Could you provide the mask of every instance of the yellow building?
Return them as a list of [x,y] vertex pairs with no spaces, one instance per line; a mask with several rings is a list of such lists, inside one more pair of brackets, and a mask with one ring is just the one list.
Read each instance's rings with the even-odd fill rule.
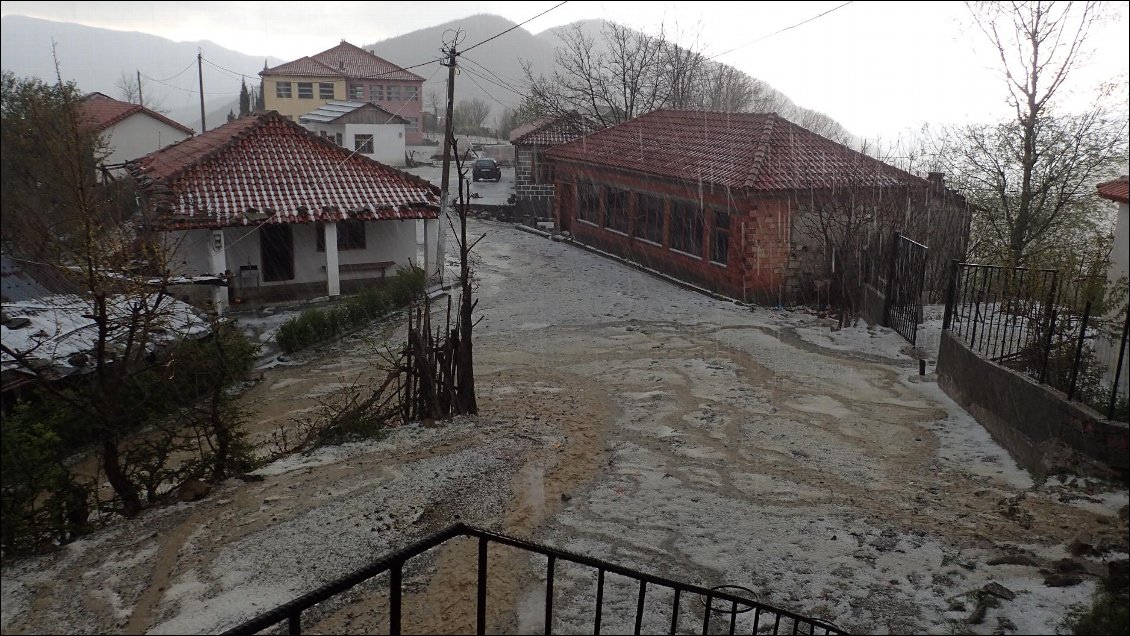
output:
[[418,143],[424,137],[420,131],[421,97],[423,78],[377,56],[371,52],[343,41],[337,46],[312,56],[305,57],[262,71],[264,103],[266,110],[274,110],[294,121],[332,100],[369,101],[408,121],[405,133],[405,142],[410,145]]

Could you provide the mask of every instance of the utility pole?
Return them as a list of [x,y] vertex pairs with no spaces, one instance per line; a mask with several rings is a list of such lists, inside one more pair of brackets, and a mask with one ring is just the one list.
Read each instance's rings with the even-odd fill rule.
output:
[[440,62],[449,68],[449,73],[447,85],[447,102],[441,185],[441,199],[439,219],[439,230],[437,240],[437,280],[442,286],[445,266],[445,238],[446,230],[450,226],[449,217],[449,193],[451,150],[453,142],[453,118],[454,82],[456,71],[456,45],[458,41],[457,37],[452,40],[450,47],[446,52],[448,56],[446,63]]
[[139,70],[136,70],[137,76],[138,93],[139,105],[144,106],[144,102],[142,94],[142,88],[140,72]]
[[200,105],[201,127],[201,133],[205,132],[206,128],[205,117],[205,112],[204,95],[202,73],[202,53],[200,49],[198,49],[198,75],[199,83]]

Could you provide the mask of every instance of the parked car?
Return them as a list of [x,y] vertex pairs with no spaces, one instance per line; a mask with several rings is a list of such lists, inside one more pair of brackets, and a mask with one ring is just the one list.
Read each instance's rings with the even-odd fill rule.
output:
[[482,179],[492,179],[498,182],[501,178],[501,170],[497,161],[489,158],[481,158],[474,161],[472,172],[472,179],[476,182]]

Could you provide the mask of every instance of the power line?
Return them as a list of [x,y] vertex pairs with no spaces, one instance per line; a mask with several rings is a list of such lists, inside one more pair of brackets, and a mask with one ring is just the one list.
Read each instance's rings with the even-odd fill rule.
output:
[[764,40],[779,34],[806,24],[840,9],[854,2],[854,0],[848,0],[842,4],[817,15],[764,36],[737,46],[726,51],[707,58],[708,60],[712,60],[716,58],[753,44]]
[[226,68],[212,62],[206,58],[200,58],[205,62],[209,64],[209,65],[222,71],[224,71],[232,75],[241,79],[246,79],[249,75],[242,73],[238,73]]
[[[199,94],[199,90],[188,89],[165,82],[148,76],[142,73],[141,76],[149,80],[166,86],[178,90],[193,94]],[[238,92],[216,92],[208,91],[207,94],[214,95],[235,95],[240,93]]]
[[471,63],[497,80],[496,82],[480,75],[480,78],[490,82],[495,85],[515,93],[524,97],[523,91],[514,86],[519,83],[500,76],[482,64],[468,57],[464,57],[464,60]]
[[505,109],[511,108],[500,101],[478,83],[473,77],[477,76],[485,80],[488,79],[476,73],[471,68],[463,67],[468,73],[468,78],[485,94]]
[[462,54],[503,35],[528,23],[535,19],[544,15],[554,10],[567,3],[568,0],[563,0],[563,1],[541,13],[521,23],[507,29],[497,34],[467,48],[463,50],[460,54]]
[[161,79],[157,79],[149,77],[143,74],[142,75],[153,81],[163,82],[171,80],[176,78],[183,74],[187,71],[192,68],[194,62],[190,62],[185,68],[176,74],[167,78]]

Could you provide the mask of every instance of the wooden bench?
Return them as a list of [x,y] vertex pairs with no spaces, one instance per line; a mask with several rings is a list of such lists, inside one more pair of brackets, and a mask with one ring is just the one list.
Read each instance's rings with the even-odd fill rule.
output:
[[[339,264],[339,273],[375,272],[380,271],[382,279],[386,277],[387,269],[396,265],[395,261],[382,261],[380,262],[367,262],[359,263]],[[323,272],[327,266],[321,265]]]

